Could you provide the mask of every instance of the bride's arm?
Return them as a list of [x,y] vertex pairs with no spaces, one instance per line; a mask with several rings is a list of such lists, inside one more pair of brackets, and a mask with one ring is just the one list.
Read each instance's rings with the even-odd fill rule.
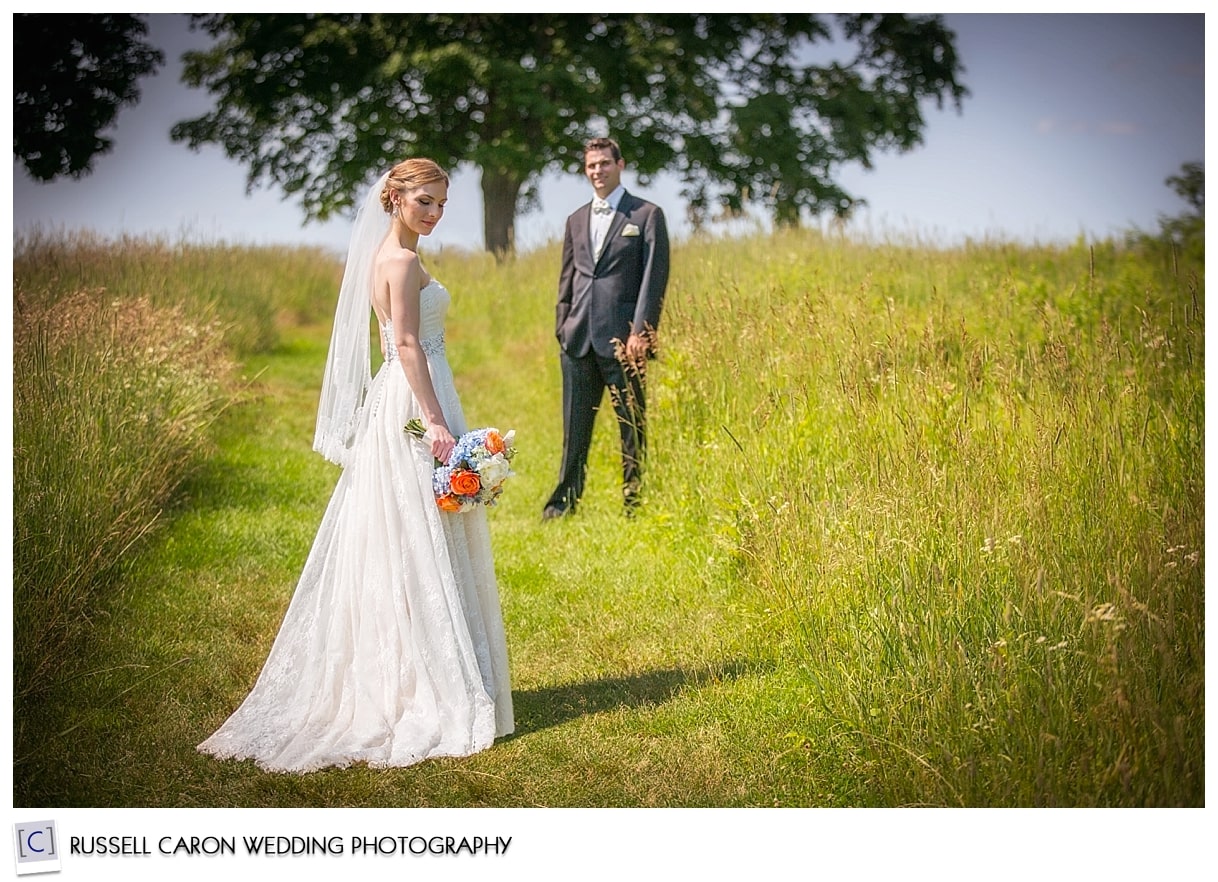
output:
[[428,427],[426,437],[430,441],[432,457],[446,462],[455,444],[436,395],[424,353],[418,335],[420,324],[420,295],[422,272],[417,255],[405,250],[400,256],[396,255],[390,259],[388,278],[392,322],[395,336],[394,342],[408,382],[423,411],[424,419]]

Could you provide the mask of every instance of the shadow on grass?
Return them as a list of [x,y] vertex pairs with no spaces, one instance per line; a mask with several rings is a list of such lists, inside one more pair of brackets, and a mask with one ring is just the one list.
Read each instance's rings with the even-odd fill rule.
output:
[[636,708],[660,705],[678,696],[688,687],[699,687],[732,680],[758,670],[757,663],[730,662],[710,665],[700,669],[669,668],[626,676],[612,677],[513,692],[516,727],[511,739],[562,724],[579,717],[622,708]]

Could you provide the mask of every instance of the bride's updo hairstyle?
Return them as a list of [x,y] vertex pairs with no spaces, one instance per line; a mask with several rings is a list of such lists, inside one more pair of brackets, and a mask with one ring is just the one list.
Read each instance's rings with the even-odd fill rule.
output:
[[380,195],[380,201],[386,213],[392,213],[392,206],[389,193],[394,190],[401,192],[415,189],[442,180],[447,186],[450,182],[448,175],[435,161],[423,158],[412,158],[403,161],[394,166],[390,172],[385,186]]

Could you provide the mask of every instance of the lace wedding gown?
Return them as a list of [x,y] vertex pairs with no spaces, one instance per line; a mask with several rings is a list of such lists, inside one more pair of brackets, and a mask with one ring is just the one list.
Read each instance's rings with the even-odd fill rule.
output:
[[[341,475],[264,668],[244,703],[197,749],[221,758],[251,758],[266,771],[302,772],[363,761],[372,766],[405,766],[433,757],[470,755],[514,730],[505,638],[485,510],[446,514],[434,502],[428,445],[402,431],[407,421],[423,415],[397,358],[392,327],[385,322],[380,329],[386,360],[369,387],[349,463]],[[420,337],[438,398],[454,437],[468,430],[445,354],[443,331],[450,294],[434,280],[420,292]]]

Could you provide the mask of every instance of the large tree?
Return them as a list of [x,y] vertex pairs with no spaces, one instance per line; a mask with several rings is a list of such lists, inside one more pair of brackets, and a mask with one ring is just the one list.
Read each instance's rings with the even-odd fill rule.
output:
[[92,170],[94,158],[111,150],[114,142],[101,134],[113,124],[121,107],[139,100],[138,78],[153,72],[165,60],[162,52],[146,43],[147,25],[137,16],[126,14],[18,14],[13,16],[13,110],[14,152],[34,178],[47,182],[59,176],[83,177]]
[[300,198],[307,218],[322,219],[351,205],[358,186],[399,156],[427,155],[452,168],[464,162],[481,170],[486,248],[501,255],[513,249],[516,212],[535,206],[537,182],[548,169],[578,170],[580,144],[593,133],[615,137],[643,182],[662,169],[679,174],[696,224],[719,205],[733,211],[761,203],[782,223],[797,223],[801,213],[846,212],[855,201],[833,181],[838,166],[849,161],[869,166],[875,150],[908,149],[921,141],[925,100],[960,102],[965,95],[952,33],[938,16],[874,15],[568,15],[216,14],[196,18],[215,41],[210,49],[185,55],[184,81],[217,97],[214,111],[175,126],[171,135],[193,147],[214,142],[248,167],[248,187],[267,181]]

